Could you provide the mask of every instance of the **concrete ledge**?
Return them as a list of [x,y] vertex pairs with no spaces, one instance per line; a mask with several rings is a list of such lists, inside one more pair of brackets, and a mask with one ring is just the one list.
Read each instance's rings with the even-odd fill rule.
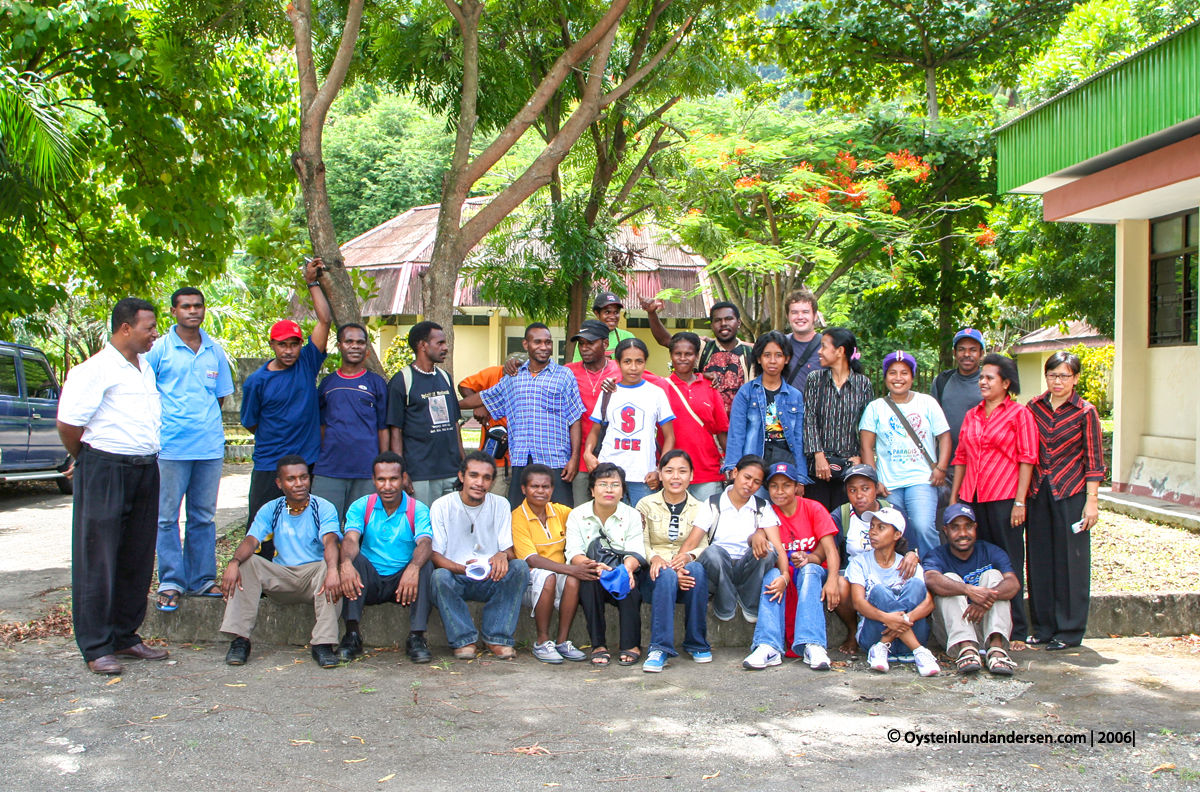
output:
[[[1112,635],[1142,635],[1167,636],[1191,634],[1200,630],[1200,593],[1169,593],[1161,594],[1105,594],[1092,597],[1087,638],[1106,638]],[[217,642],[229,639],[219,631],[225,604],[216,598],[185,598],[179,610],[169,614],[159,611],[150,603],[142,634],[178,642]],[[313,618],[311,607],[300,605],[280,606],[264,599],[260,604],[258,621],[252,639],[264,643],[304,645],[309,641]],[[401,645],[408,632],[408,609],[398,606],[382,605],[366,608],[362,624],[363,633],[371,646]],[[754,628],[739,615],[729,622],[719,622],[709,609],[708,638],[713,647],[750,647]],[[826,614],[828,646],[838,646],[845,639],[846,631],[837,615]],[[432,610],[428,635],[431,646],[446,646],[445,635],[437,609]],[[533,621],[525,611],[520,620],[515,640],[532,643],[535,637]],[[589,645],[584,617],[580,611],[572,626],[571,639],[578,645]],[[609,647],[617,647],[618,620],[615,610],[608,608],[607,619]],[[643,647],[648,642],[650,619],[649,605],[643,605]],[[683,637],[683,608],[676,608],[676,648]],[[477,625],[482,607],[481,603],[469,603]]]
[[1125,493],[1115,493],[1106,488],[1101,488],[1099,496],[1099,504],[1102,509],[1149,521],[1161,523],[1185,529],[1200,534],[1200,510],[1161,499]]

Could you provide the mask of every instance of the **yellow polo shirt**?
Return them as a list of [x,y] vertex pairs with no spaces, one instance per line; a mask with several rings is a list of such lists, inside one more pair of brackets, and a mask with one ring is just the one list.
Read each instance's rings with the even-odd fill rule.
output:
[[571,511],[569,507],[551,502],[546,505],[547,519],[545,527],[533,513],[527,502],[523,501],[521,505],[512,512],[512,533],[514,550],[518,558],[523,559],[536,554],[556,563],[566,563],[564,550],[566,542],[566,520]]

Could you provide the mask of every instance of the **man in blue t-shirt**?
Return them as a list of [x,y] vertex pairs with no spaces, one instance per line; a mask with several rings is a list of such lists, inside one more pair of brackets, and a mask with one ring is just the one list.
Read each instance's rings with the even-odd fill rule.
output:
[[390,602],[410,607],[410,630],[406,643],[406,654],[414,663],[425,664],[433,660],[424,637],[431,604],[429,584],[432,573],[432,531],[428,507],[404,492],[404,466],[401,456],[386,450],[372,462],[374,493],[353,501],[347,512],[341,554],[340,576],[344,601],[342,613],[346,631],[336,653],[344,661],[348,662],[363,654],[363,638],[359,626],[364,607]]
[[[338,571],[340,532],[337,513],[328,501],[309,494],[310,476],[305,458],[289,454],[278,461],[277,483],[284,496],[268,502],[256,514],[249,530],[227,566],[221,583],[226,605],[221,631],[235,636],[225,659],[228,665],[245,665],[251,650],[250,635],[255,625],[260,598],[263,594],[279,604],[313,602],[316,618],[311,637],[311,654],[323,669],[340,664],[334,650],[337,639],[338,610],[336,603],[341,595],[341,583]],[[273,539],[278,561],[270,561],[254,553],[261,543]]]
[[[254,464],[249,491],[248,529],[263,504],[283,494],[276,485],[276,468],[280,458],[294,454],[302,457],[311,470],[321,451],[320,418],[316,389],[316,378],[325,359],[328,335],[332,320],[331,309],[318,281],[324,267],[319,258],[306,262],[304,277],[312,299],[317,321],[306,345],[300,326],[293,320],[279,320],[270,329],[270,345],[275,358],[245,379],[241,409],[241,424],[255,435]],[[259,553],[268,559],[273,558],[273,543],[268,539],[259,548]]]
[[[162,405],[161,450],[157,462],[160,474],[157,549],[159,576],[157,608],[171,612],[179,607],[182,594],[218,596],[215,557],[217,496],[223,467],[225,441],[221,410],[225,398],[235,391],[226,352],[201,327],[205,317],[204,293],[193,287],[184,287],[171,294],[171,312],[176,324],[157,340],[145,359],[153,369]],[[180,507],[186,496],[186,533],[181,543],[179,520]]]
[[374,492],[370,459],[374,451],[387,451],[389,441],[386,423],[387,383],[383,377],[367,369],[365,364],[369,340],[366,329],[358,323],[348,323],[338,327],[337,338],[342,364],[338,370],[324,378],[317,390],[320,414],[321,452],[313,471],[312,493],[334,504],[343,519],[349,504]]
[[986,667],[993,675],[1012,676],[1017,666],[1006,653],[1013,623],[1011,609],[1020,587],[1008,555],[998,546],[976,539],[976,520],[972,508],[965,504],[954,504],[946,509],[943,520],[947,543],[937,547],[922,560],[927,590],[934,596],[935,608],[934,615],[935,629],[944,633],[948,655],[955,658],[960,675],[974,673],[984,666],[979,651],[981,646],[986,646]]

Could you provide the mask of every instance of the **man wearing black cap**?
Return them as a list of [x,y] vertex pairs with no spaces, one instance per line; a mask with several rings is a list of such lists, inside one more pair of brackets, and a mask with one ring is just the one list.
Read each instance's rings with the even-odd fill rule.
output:
[[[606,356],[610,333],[607,325],[597,320],[585,320],[576,334],[570,339],[576,343],[577,354],[582,358],[565,366],[575,377],[585,412],[581,419],[581,437],[586,438],[591,429],[592,422],[590,418],[597,402],[603,395],[602,383],[608,379],[620,380],[621,374],[619,366]],[[588,488],[587,466],[581,457],[577,474],[572,482],[574,504],[579,505],[591,500]]]
[[[608,330],[608,342],[605,352],[606,357],[610,357],[617,344],[624,338],[633,338],[633,334],[618,327],[623,304],[618,296],[610,291],[605,291],[598,294],[593,303],[593,312],[596,320],[606,326]],[[572,362],[578,362],[582,361],[581,351],[577,345]]]

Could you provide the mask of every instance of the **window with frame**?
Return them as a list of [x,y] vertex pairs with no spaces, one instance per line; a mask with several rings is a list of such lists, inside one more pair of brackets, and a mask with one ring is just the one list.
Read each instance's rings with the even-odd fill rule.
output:
[[1151,221],[1149,346],[1197,344],[1197,258],[1200,212],[1191,211]]

